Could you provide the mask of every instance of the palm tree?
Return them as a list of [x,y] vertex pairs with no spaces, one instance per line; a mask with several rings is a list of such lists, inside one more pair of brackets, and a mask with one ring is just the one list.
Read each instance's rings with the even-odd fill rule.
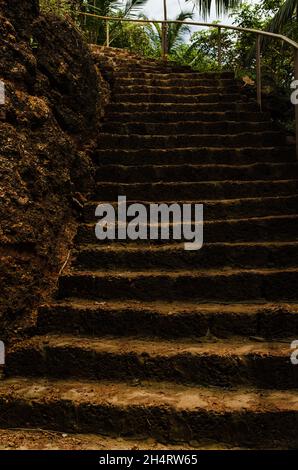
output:
[[[221,16],[229,12],[234,9],[240,4],[242,3],[242,0],[214,0],[215,4],[216,12],[217,16]],[[197,8],[201,17],[205,20],[210,16],[212,4],[213,4],[213,0],[186,0],[193,3]]]
[[285,26],[289,26],[288,34],[291,34],[291,26],[290,28],[291,22],[297,31],[298,15],[298,0],[286,0],[281,6],[271,21],[270,21],[268,30],[272,32],[276,32],[278,33],[282,31]]
[[[190,31],[189,26],[181,23],[169,23],[167,27],[167,50],[169,54],[175,50],[180,44],[184,42],[185,35]],[[161,57],[162,41],[162,31],[161,24],[155,21],[146,27],[147,33],[149,36],[156,56]],[[181,11],[179,15],[175,19],[175,21],[184,21],[192,19],[194,15],[194,12]],[[144,20],[148,17],[143,16]]]

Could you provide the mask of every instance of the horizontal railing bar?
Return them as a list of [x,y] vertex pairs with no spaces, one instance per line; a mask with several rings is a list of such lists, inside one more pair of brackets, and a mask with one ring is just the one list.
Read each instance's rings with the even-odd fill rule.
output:
[[285,42],[293,47],[298,50],[298,43],[283,35],[266,31],[248,28],[239,27],[230,25],[226,25],[218,23],[206,23],[186,21],[176,20],[158,20],[142,19],[126,18],[116,17],[102,16],[90,13],[84,12],[77,12],[81,15],[93,17],[108,21],[133,22],[147,24],[145,23],[150,23],[183,24],[193,26],[203,26],[213,28],[220,28],[234,30],[236,31],[252,33],[257,35],[259,34],[263,36],[271,37],[275,39],[279,39]]

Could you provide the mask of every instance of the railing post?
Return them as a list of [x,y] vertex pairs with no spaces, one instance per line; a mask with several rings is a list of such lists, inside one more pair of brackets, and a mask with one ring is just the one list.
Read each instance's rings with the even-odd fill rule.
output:
[[162,57],[165,62],[167,60],[168,48],[168,38],[167,31],[168,27],[167,20],[167,0],[163,0],[164,20],[164,21],[162,24],[162,36],[163,38],[162,43],[163,41],[162,50]]
[[106,46],[109,47],[110,45],[110,35],[109,22],[110,21],[106,20]]
[[[296,152],[296,157],[298,160],[298,104],[295,104],[295,132]],[[297,80],[298,80],[298,49],[294,48],[294,79]]]
[[219,68],[221,68],[222,58],[222,52],[221,35],[221,29],[222,28],[218,27],[218,64]]
[[162,22],[161,25],[161,56],[164,61],[165,59],[165,47],[164,43],[165,39],[164,34],[164,22]]
[[262,104],[261,87],[261,38],[260,34],[258,34],[256,40],[256,78],[257,98],[257,102],[261,112],[262,108]]
[[167,24],[164,20],[162,23],[162,59],[166,61],[167,59],[168,48],[167,47]]

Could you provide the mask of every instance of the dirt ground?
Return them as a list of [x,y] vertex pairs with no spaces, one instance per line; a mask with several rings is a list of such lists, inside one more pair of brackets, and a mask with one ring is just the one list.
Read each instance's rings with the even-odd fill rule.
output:
[[[69,434],[38,430],[2,430],[0,433],[0,450],[104,450],[192,450],[197,449],[216,450],[220,447],[214,444],[194,442],[189,446],[185,444],[177,445],[162,444],[153,439],[141,440],[128,440],[121,438],[114,438],[98,435],[83,435],[79,434],[75,435]],[[232,449],[232,447],[224,446],[224,449]],[[221,444],[220,448],[222,451],[223,447]]]

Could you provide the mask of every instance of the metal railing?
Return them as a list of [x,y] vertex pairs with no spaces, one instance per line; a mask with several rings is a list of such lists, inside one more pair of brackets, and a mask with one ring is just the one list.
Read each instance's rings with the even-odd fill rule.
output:
[[[253,33],[256,37],[256,53],[255,57],[256,63],[256,98],[260,110],[262,110],[262,80],[261,57],[261,38],[263,37],[278,40],[290,46],[293,50],[293,76],[295,80],[298,80],[298,43],[283,35],[266,31],[221,24],[188,21],[170,20],[160,20],[140,19],[102,16],[86,12],[79,12],[79,15],[83,15],[85,18],[90,17],[96,18],[105,22],[106,38],[106,46],[110,47],[110,22],[132,22],[142,24],[161,24],[162,59],[167,60],[168,51],[167,48],[167,29],[169,24],[181,24],[191,26],[214,28],[218,30],[217,60],[220,68],[222,64],[222,51],[221,30],[232,30],[245,33]],[[298,103],[295,107],[295,125],[296,147],[296,156],[298,159]]]

